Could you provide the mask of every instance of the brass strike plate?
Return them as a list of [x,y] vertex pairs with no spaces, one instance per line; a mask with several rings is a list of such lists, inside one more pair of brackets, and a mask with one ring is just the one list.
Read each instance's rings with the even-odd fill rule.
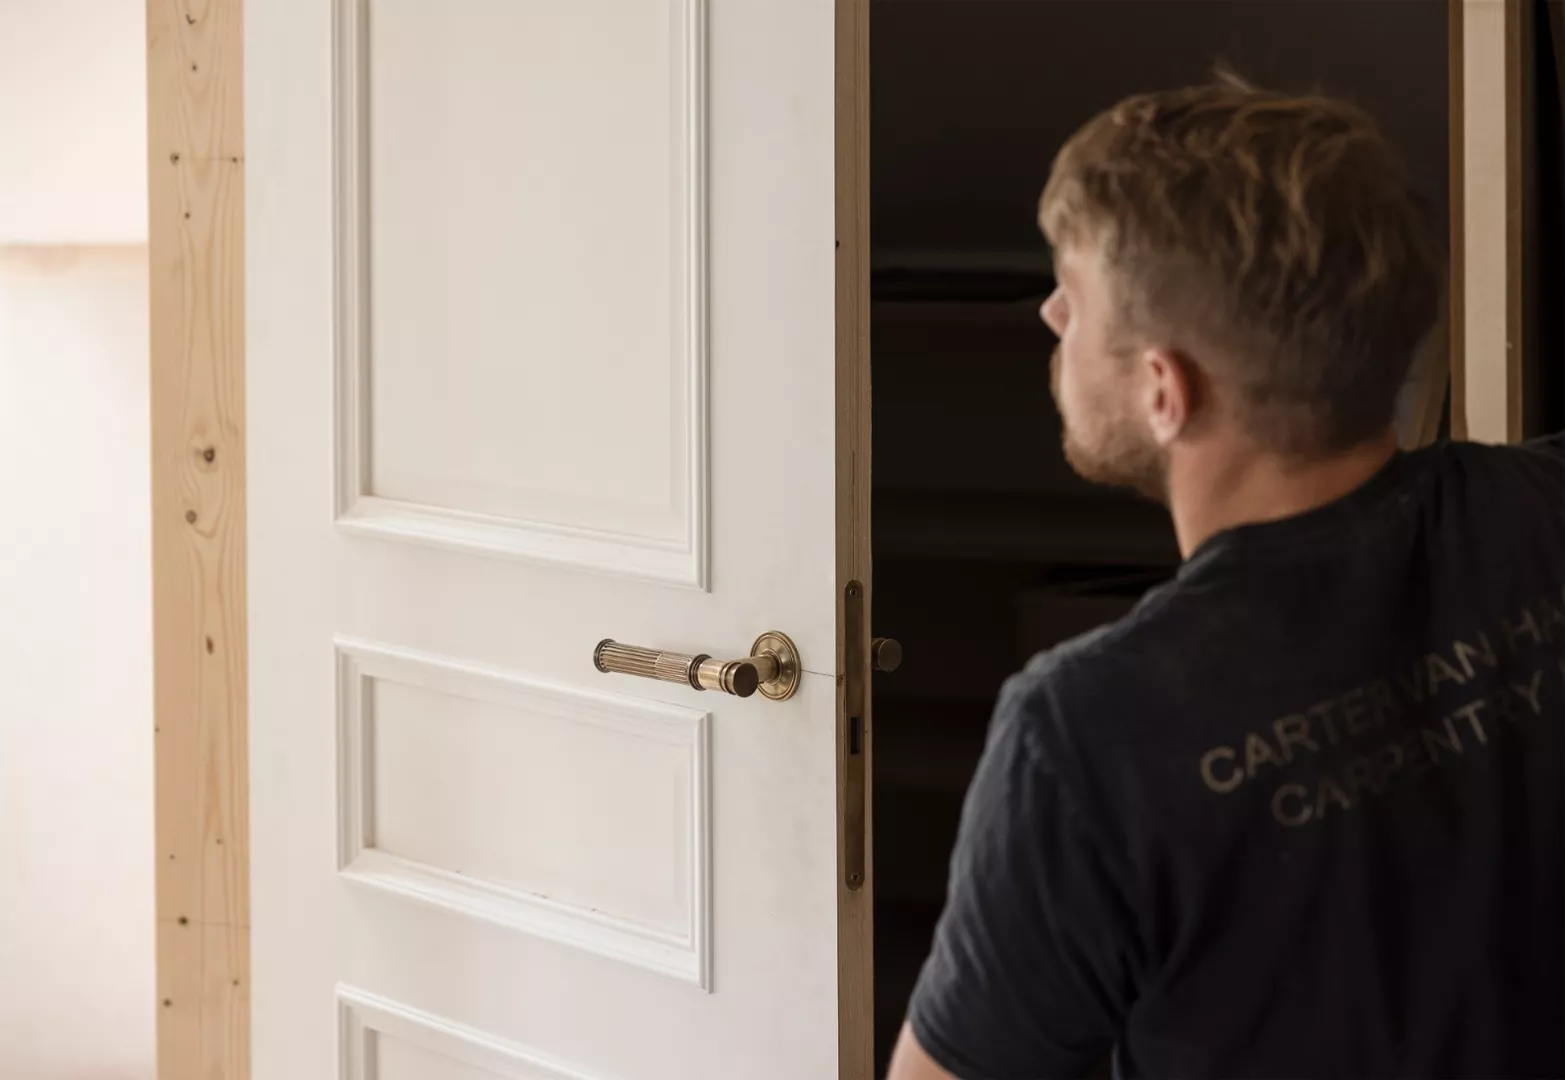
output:
[[844,596],[845,707],[840,747],[843,784],[841,812],[844,832],[844,881],[848,889],[856,891],[864,885],[866,872],[867,779],[866,770],[866,682],[868,675],[867,639],[864,590],[860,582],[852,581],[846,586]]

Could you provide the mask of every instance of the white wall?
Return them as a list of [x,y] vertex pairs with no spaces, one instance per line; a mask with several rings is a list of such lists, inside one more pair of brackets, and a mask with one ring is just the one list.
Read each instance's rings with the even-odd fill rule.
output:
[[146,205],[145,0],[0,0],[0,1080],[148,1080],[155,1072],[155,1022]]
[[0,1076],[8,1080],[141,1080],[153,1076],[155,1026],[147,293],[146,248],[0,248]]
[[146,141],[145,0],[0,0],[0,244],[145,242],[146,236]]

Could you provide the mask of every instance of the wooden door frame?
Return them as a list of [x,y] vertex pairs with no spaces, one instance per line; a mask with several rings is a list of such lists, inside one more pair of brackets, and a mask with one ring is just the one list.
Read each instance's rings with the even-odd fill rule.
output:
[[163,1080],[241,1080],[249,1075],[249,936],[245,528],[243,0],[147,0],[150,343],[158,1076]]
[[1491,443],[1518,441],[1523,428],[1524,171],[1528,164],[1527,91],[1531,61],[1531,6],[1524,0],[1447,0],[1450,20],[1451,245],[1450,429],[1452,437]]
[[[243,0],[147,0],[147,33],[157,951],[158,1073],[160,1080],[247,1080],[250,1074],[244,348]],[[1452,436],[1504,442],[1520,435],[1521,66],[1525,51],[1519,0],[1504,0],[1497,33],[1493,0],[1448,0],[1451,14],[1451,205],[1452,251],[1449,364],[1435,366],[1442,385],[1449,376]],[[853,452],[838,455],[838,577],[870,586],[869,523],[861,509],[869,480],[868,0],[836,0],[836,69],[838,441]],[[839,1031],[842,1078],[867,1078],[873,1065],[872,876],[861,891],[839,890]]]
[[[859,670],[839,682],[837,712],[838,874],[838,1010],[839,1080],[869,1080],[874,1068],[873,872],[873,730],[870,651],[871,618],[847,618],[848,590],[856,585],[860,612],[873,613],[870,502],[871,437],[869,168],[870,0],[835,0],[835,92],[834,121],[836,266],[836,375],[837,671],[846,673],[853,662]],[[850,681],[856,678],[860,686],[861,758],[851,770],[846,755]],[[850,829],[859,834],[863,864],[862,881],[851,887],[846,881]],[[850,627],[857,633],[856,649],[848,648]]]

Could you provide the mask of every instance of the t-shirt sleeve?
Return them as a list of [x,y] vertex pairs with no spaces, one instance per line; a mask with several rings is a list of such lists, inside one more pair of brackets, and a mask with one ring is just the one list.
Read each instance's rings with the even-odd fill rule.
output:
[[1524,448],[1556,459],[1565,460],[1565,430],[1533,438],[1521,444]]
[[1023,1080],[1080,1075],[1101,1061],[1120,1034],[1132,987],[1132,915],[1110,868],[1104,844],[1066,793],[1037,736],[1041,696],[1013,683],[1002,696],[983,757],[967,796],[953,857],[947,902],[910,1005],[909,1022],[921,1046],[938,1064],[962,1080]]

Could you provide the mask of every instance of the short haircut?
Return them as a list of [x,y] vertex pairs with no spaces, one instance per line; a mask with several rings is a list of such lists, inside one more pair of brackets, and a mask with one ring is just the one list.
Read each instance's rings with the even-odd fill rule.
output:
[[1366,113],[1349,103],[1315,95],[1296,96],[1256,89],[1232,76],[1208,85],[1132,96],[1090,121],[1060,150],[1039,206],[1040,225],[1055,247],[1081,240],[1100,244],[1130,331],[1166,335],[1175,346],[1204,345],[1225,368],[1211,373],[1236,389],[1252,435],[1281,452],[1308,455],[1336,452],[1376,436],[1391,422],[1397,396],[1417,348],[1436,320],[1443,290],[1444,247],[1395,153]]

